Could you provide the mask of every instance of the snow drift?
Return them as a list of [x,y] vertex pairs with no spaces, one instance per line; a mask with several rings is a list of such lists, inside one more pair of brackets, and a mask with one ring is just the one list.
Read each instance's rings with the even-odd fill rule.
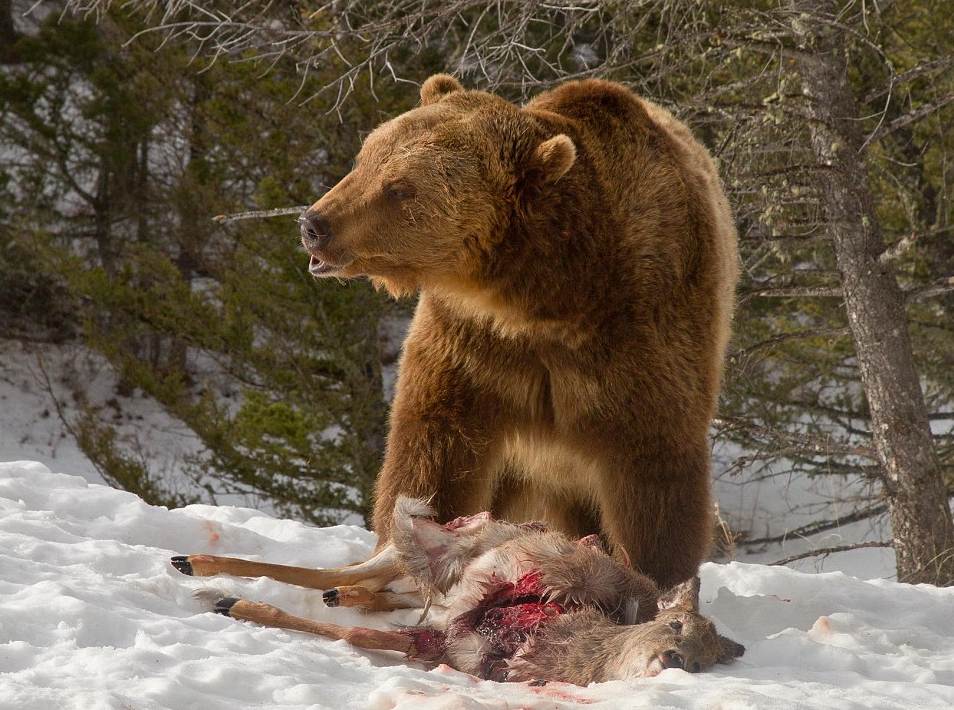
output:
[[191,578],[180,575],[169,564],[170,555],[201,552],[252,557],[287,564],[334,566],[361,559],[373,549],[374,535],[351,525],[319,529],[244,508],[193,506],[178,510],[151,507],[133,495],[51,471],[37,462],[0,463],[0,710],[50,710],[54,708],[222,710],[249,707],[294,709],[477,708],[682,708],[863,710],[954,707],[954,590],[854,578],[841,573],[807,574],[783,568],[738,563],[703,566],[702,611],[714,619],[721,631],[747,646],[745,658],[696,676],[671,668],[655,678],[589,686],[504,684],[482,681],[445,668],[429,670],[390,654],[358,651],[345,643],[247,624],[206,612],[191,596],[196,589],[215,585],[230,594],[268,601],[297,614],[329,621],[379,626],[413,623],[418,613],[411,611],[367,618],[352,610],[324,608],[320,592],[293,588],[265,579]]

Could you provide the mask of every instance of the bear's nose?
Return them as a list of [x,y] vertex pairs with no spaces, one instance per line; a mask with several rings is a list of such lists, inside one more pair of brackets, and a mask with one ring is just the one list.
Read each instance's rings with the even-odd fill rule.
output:
[[302,242],[306,249],[310,251],[321,250],[327,247],[331,240],[331,228],[328,220],[319,213],[311,213],[305,215],[300,219]]

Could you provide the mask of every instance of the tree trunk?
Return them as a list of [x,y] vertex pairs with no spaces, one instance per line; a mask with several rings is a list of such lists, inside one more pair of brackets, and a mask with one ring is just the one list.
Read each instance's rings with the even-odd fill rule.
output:
[[831,0],[792,0],[793,26],[801,35],[797,49],[797,64],[804,93],[809,101],[812,146],[822,169],[823,204],[841,278],[844,299],[872,421],[872,434],[880,466],[880,477],[893,531],[899,581],[954,585],[954,526],[911,346],[903,296],[890,264],[878,262],[884,246],[869,187],[867,167],[857,108],[849,82],[846,33],[838,28],[836,8]]
[[19,61],[13,46],[19,38],[19,34],[15,30],[13,19],[13,15],[12,0],[0,0],[0,64],[13,64]]

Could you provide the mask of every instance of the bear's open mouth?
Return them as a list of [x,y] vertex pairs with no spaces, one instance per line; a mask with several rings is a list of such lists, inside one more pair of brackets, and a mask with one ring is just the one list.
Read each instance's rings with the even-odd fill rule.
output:
[[313,255],[311,255],[308,269],[310,274],[317,276],[327,273],[335,269],[336,267],[328,262],[324,261]]

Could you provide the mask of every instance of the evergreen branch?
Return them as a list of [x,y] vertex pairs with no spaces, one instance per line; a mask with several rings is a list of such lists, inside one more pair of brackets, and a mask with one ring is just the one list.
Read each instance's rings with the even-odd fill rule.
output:
[[35,360],[41,376],[41,385],[52,403],[61,424],[106,483],[115,488],[132,492],[150,504],[174,507],[200,502],[197,497],[171,491],[151,473],[146,455],[140,450],[138,457],[125,453],[116,445],[116,428],[98,423],[84,394],[77,401],[84,413],[76,419],[71,420],[67,415],[60,400],[56,394],[52,379],[42,356],[36,353]]
[[783,566],[799,560],[811,557],[824,556],[826,557],[831,554],[868,548],[891,548],[894,546],[893,542],[885,541],[869,541],[865,542],[844,545],[813,549],[781,559],[771,563],[770,566]]

